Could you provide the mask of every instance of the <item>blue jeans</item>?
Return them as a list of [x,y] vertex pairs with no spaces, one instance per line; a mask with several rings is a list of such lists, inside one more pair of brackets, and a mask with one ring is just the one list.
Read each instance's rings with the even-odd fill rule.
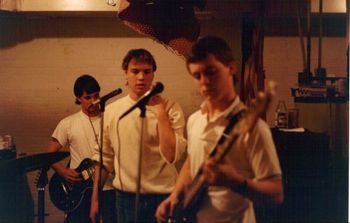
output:
[[101,210],[103,223],[116,223],[117,221],[116,209],[115,204],[116,199],[115,196],[115,191],[114,189],[112,190],[107,190],[102,192],[103,199]]
[[[72,212],[68,214],[65,220],[65,223],[90,223],[91,221],[89,216],[90,212],[91,200],[91,190],[89,189],[84,195],[82,202],[77,209]],[[108,190],[102,192],[103,202],[101,205],[102,217],[104,223],[116,223],[117,221],[116,211],[115,204],[115,190]]]
[[[169,194],[141,194],[139,200],[138,214],[138,218],[136,222],[156,222],[155,213],[158,206],[163,200],[169,196]],[[123,192],[119,190],[116,190],[116,206],[117,210],[118,222],[127,223],[135,223],[135,202],[136,194],[134,193]]]

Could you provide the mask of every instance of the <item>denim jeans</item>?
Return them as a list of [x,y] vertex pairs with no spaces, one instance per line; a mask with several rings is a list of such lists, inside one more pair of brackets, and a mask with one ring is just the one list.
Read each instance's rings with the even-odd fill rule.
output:
[[103,201],[101,205],[102,206],[101,208],[103,223],[116,223],[117,221],[117,217],[115,203],[116,200],[115,195],[115,190],[107,190],[102,192],[102,199]]
[[[151,223],[156,222],[155,216],[155,212],[158,206],[163,200],[169,196],[169,194],[141,194],[139,198],[138,214],[138,218],[136,222],[144,222]],[[123,192],[119,190],[116,190],[116,206],[117,210],[118,222],[127,223],[135,223],[135,202],[136,194],[134,193]]]
[[[90,215],[91,195],[91,190],[87,190],[85,193],[82,201],[78,208],[72,212],[68,214],[65,220],[65,223],[90,223],[91,221],[89,215]],[[117,221],[115,202],[115,190],[108,190],[102,192],[103,202],[101,205],[102,217],[104,223],[116,223]]]

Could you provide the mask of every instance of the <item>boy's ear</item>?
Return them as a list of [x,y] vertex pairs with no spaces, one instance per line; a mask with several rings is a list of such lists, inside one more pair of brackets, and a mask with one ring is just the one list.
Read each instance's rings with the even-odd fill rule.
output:
[[233,62],[230,62],[229,66],[231,71],[232,76],[233,75],[237,74],[238,69],[237,68],[237,63],[235,61],[231,61]]

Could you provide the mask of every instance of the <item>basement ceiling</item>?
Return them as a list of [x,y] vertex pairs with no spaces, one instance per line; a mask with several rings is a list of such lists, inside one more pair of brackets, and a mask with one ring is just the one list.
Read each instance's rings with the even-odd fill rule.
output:
[[[193,2],[200,1],[204,1],[207,3],[203,11],[196,10],[196,14],[199,19],[230,19],[247,13],[251,13],[257,10],[258,3],[265,2],[265,15],[268,17],[295,17],[297,14],[297,7],[299,4],[300,14],[302,15],[306,15],[307,5],[308,0],[224,0],[191,0]],[[104,15],[108,16],[117,13],[120,0],[108,0],[117,4],[115,6],[109,5],[106,0],[58,0],[54,1],[32,0],[0,0],[0,10],[29,13],[46,14],[78,15],[85,16]],[[345,13],[346,7],[346,0],[323,0],[324,9],[329,8],[332,10],[339,10]],[[311,9],[313,12],[317,11],[319,0],[311,0]],[[152,2],[163,1],[165,0],[148,0]]]

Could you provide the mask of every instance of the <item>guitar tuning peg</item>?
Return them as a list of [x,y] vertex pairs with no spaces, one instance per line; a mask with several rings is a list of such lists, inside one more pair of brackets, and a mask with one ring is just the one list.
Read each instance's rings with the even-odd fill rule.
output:
[[275,81],[268,81],[267,84],[267,89],[268,93],[272,94],[272,95],[276,94],[277,84]]
[[117,2],[115,1],[117,0],[106,0],[106,2],[108,5],[115,6]]

